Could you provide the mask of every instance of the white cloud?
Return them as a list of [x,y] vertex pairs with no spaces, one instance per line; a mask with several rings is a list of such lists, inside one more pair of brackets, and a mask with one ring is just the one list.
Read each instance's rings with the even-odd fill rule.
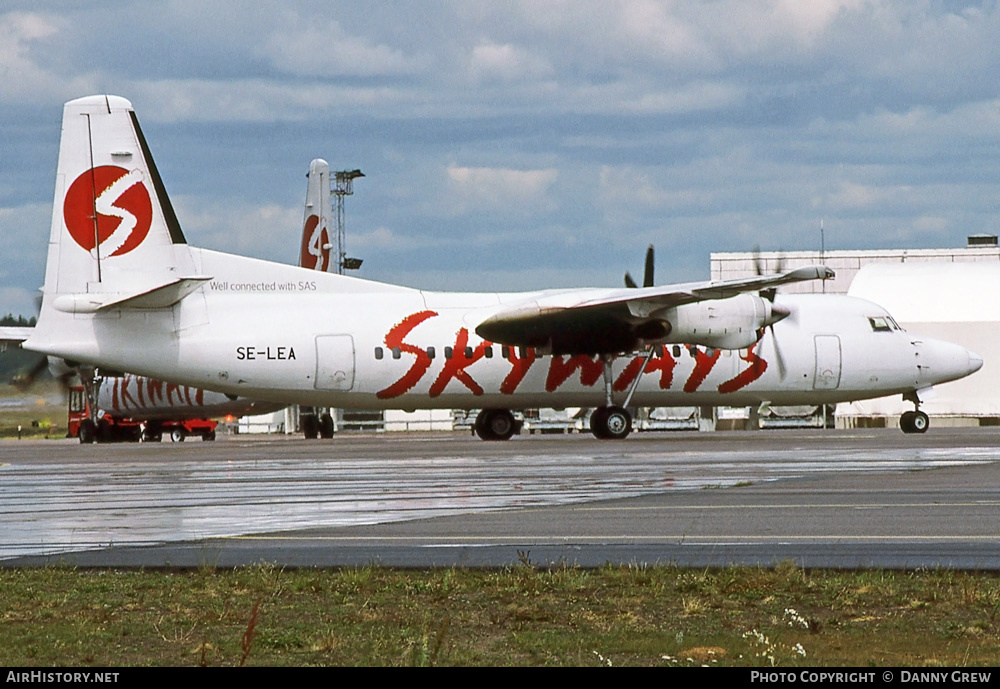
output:
[[424,66],[425,59],[407,55],[400,50],[383,43],[374,42],[365,38],[348,34],[337,21],[314,20],[308,22],[296,21],[294,25],[271,33],[264,43],[262,52],[278,67],[290,73],[312,76],[366,76],[412,74]]
[[57,40],[64,40],[69,29],[65,22],[57,20],[48,15],[28,12],[10,12],[0,16],[0,81],[3,85],[3,100],[21,103],[49,103],[53,97],[71,98],[93,91],[96,80],[92,74],[64,75],[39,65],[35,53],[44,51],[46,46]]
[[812,0],[805,2],[798,0],[732,0],[717,4],[714,13],[709,14],[713,24],[703,23],[700,28],[708,35],[714,34],[713,27],[719,27],[719,32],[726,40],[716,42],[717,49],[737,55],[754,55],[781,60],[792,55],[800,56],[822,50],[826,44],[826,36],[838,19],[873,4],[870,0]]
[[350,248],[350,252],[365,251],[391,253],[405,252],[420,248],[424,248],[445,242],[444,239],[404,233],[395,231],[383,226],[381,226],[367,232],[352,232],[345,237],[345,241]]
[[875,204],[888,198],[892,195],[891,191],[877,187],[845,181],[841,181],[836,191],[828,193],[817,202],[817,206],[834,210],[851,210],[875,206]]
[[709,110],[720,110],[741,104],[745,99],[747,90],[745,86],[718,82],[698,81],[659,91],[652,89],[648,92],[640,92],[634,97],[614,106],[634,113],[651,114],[681,114]]
[[285,207],[275,204],[252,205],[241,199],[221,199],[210,197],[196,197],[185,195],[171,198],[188,240],[193,245],[230,253],[242,254],[290,264],[298,263],[303,216],[302,207]]
[[314,83],[305,85],[277,83],[266,79],[234,80],[219,82],[196,79],[133,82],[127,89],[140,117],[144,120],[168,122],[184,121],[207,122],[269,122],[314,119],[334,110],[339,114],[354,112],[370,115],[373,110],[397,108],[413,102],[413,94],[390,87],[362,86],[355,87]]
[[912,226],[918,231],[922,233],[927,233],[934,234],[942,232],[950,228],[951,223],[947,218],[930,216],[922,216],[915,219]]
[[528,212],[529,208],[546,204],[549,190],[559,176],[556,169],[520,170],[503,168],[469,167],[451,165],[445,170],[450,184],[450,201],[454,213],[462,213],[469,209],[502,208],[513,214]]
[[553,73],[552,67],[545,59],[513,44],[481,43],[473,48],[469,62],[469,69],[474,79],[478,81],[513,82],[550,77]]

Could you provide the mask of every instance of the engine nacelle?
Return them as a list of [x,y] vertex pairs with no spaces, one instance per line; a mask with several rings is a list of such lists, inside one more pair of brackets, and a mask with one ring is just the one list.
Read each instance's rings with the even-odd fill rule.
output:
[[735,350],[749,347],[758,341],[762,329],[790,315],[787,309],[755,294],[743,294],[728,299],[703,301],[669,308],[656,313],[655,317],[669,324],[668,331],[659,343],[695,344],[713,348]]

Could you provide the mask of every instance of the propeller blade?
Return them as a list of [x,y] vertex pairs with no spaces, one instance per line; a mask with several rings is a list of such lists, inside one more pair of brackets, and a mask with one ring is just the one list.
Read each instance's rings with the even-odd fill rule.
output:
[[14,387],[23,392],[32,386],[39,375],[47,369],[48,365],[48,361],[46,356],[41,356],[32,366],[29,370],[15,376],[10,382]]
[[[758,291],[759,296],[771,303],[771,307],[773,316],[767,326],[771,334],[779,376],[783,382],[786,378],[787,368],[776,337],[774,326],[776,322],[789,316],[791,312],[787,307],[775,304],[777,288],[772,287]],[[755,245],[753,251],[754,272],[758,277],[767,274],[765,262],[761,258],[759,245]],[[777,263],[775,273],[784,273],[784,254],[779,250],[777,258]]]
[[[645,257],[643,281],[643,287],[654,287],[654,273],[655,255],[653,245],[649,245],[647,249]],[[626,287],[631,288],[636,288],[639,286],[629,272],[626,272],[624,278]]]
[[775,354],[776,361],[780,380],[784,381],[787,374],[787,369],[785,363],[784,358],[778,345],[778,341],[774,331],[774,324],[772,323],[769,327],[771,333]]

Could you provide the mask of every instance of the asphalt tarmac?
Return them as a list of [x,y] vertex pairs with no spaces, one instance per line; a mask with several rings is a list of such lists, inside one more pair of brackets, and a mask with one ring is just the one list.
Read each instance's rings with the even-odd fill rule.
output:
[[707,566],[736,564],[770,566],[789,559],[802,567],[1000,569],[1000,428],[933,428],[924,435],[905,435],[895,429],[642,433],[621,442],[599,441],[587,435],[526,436],[489,444],[459,433],[340,435],[331,440],[237,436],[206,442],[80,446],[76,441],[4,441],[0,446],[0,566],[60,564],[84,567],[230,567],[266,562],[284,567],[391,566],[506,566],[522,562],[592,566],[605,564]]

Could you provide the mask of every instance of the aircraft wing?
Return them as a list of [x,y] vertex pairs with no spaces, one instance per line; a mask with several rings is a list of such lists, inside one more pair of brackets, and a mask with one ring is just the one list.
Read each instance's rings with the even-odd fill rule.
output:
[[569,290],[561,292],[551,292],[496,313],[485,320],[476,329],[476,333],[487,340],[501,344],[551,349],[552,353],[616,353],[633,351],[640,342],[660,339],[664,333],[663,314],[670,308],[704,301],[725,299],[749,292],[757,292],[793,282],[832,278],[835,272],[823,266],[808,266],[777,274],[720,281],[682,284],[643,288],[626,288],[606,290]]

